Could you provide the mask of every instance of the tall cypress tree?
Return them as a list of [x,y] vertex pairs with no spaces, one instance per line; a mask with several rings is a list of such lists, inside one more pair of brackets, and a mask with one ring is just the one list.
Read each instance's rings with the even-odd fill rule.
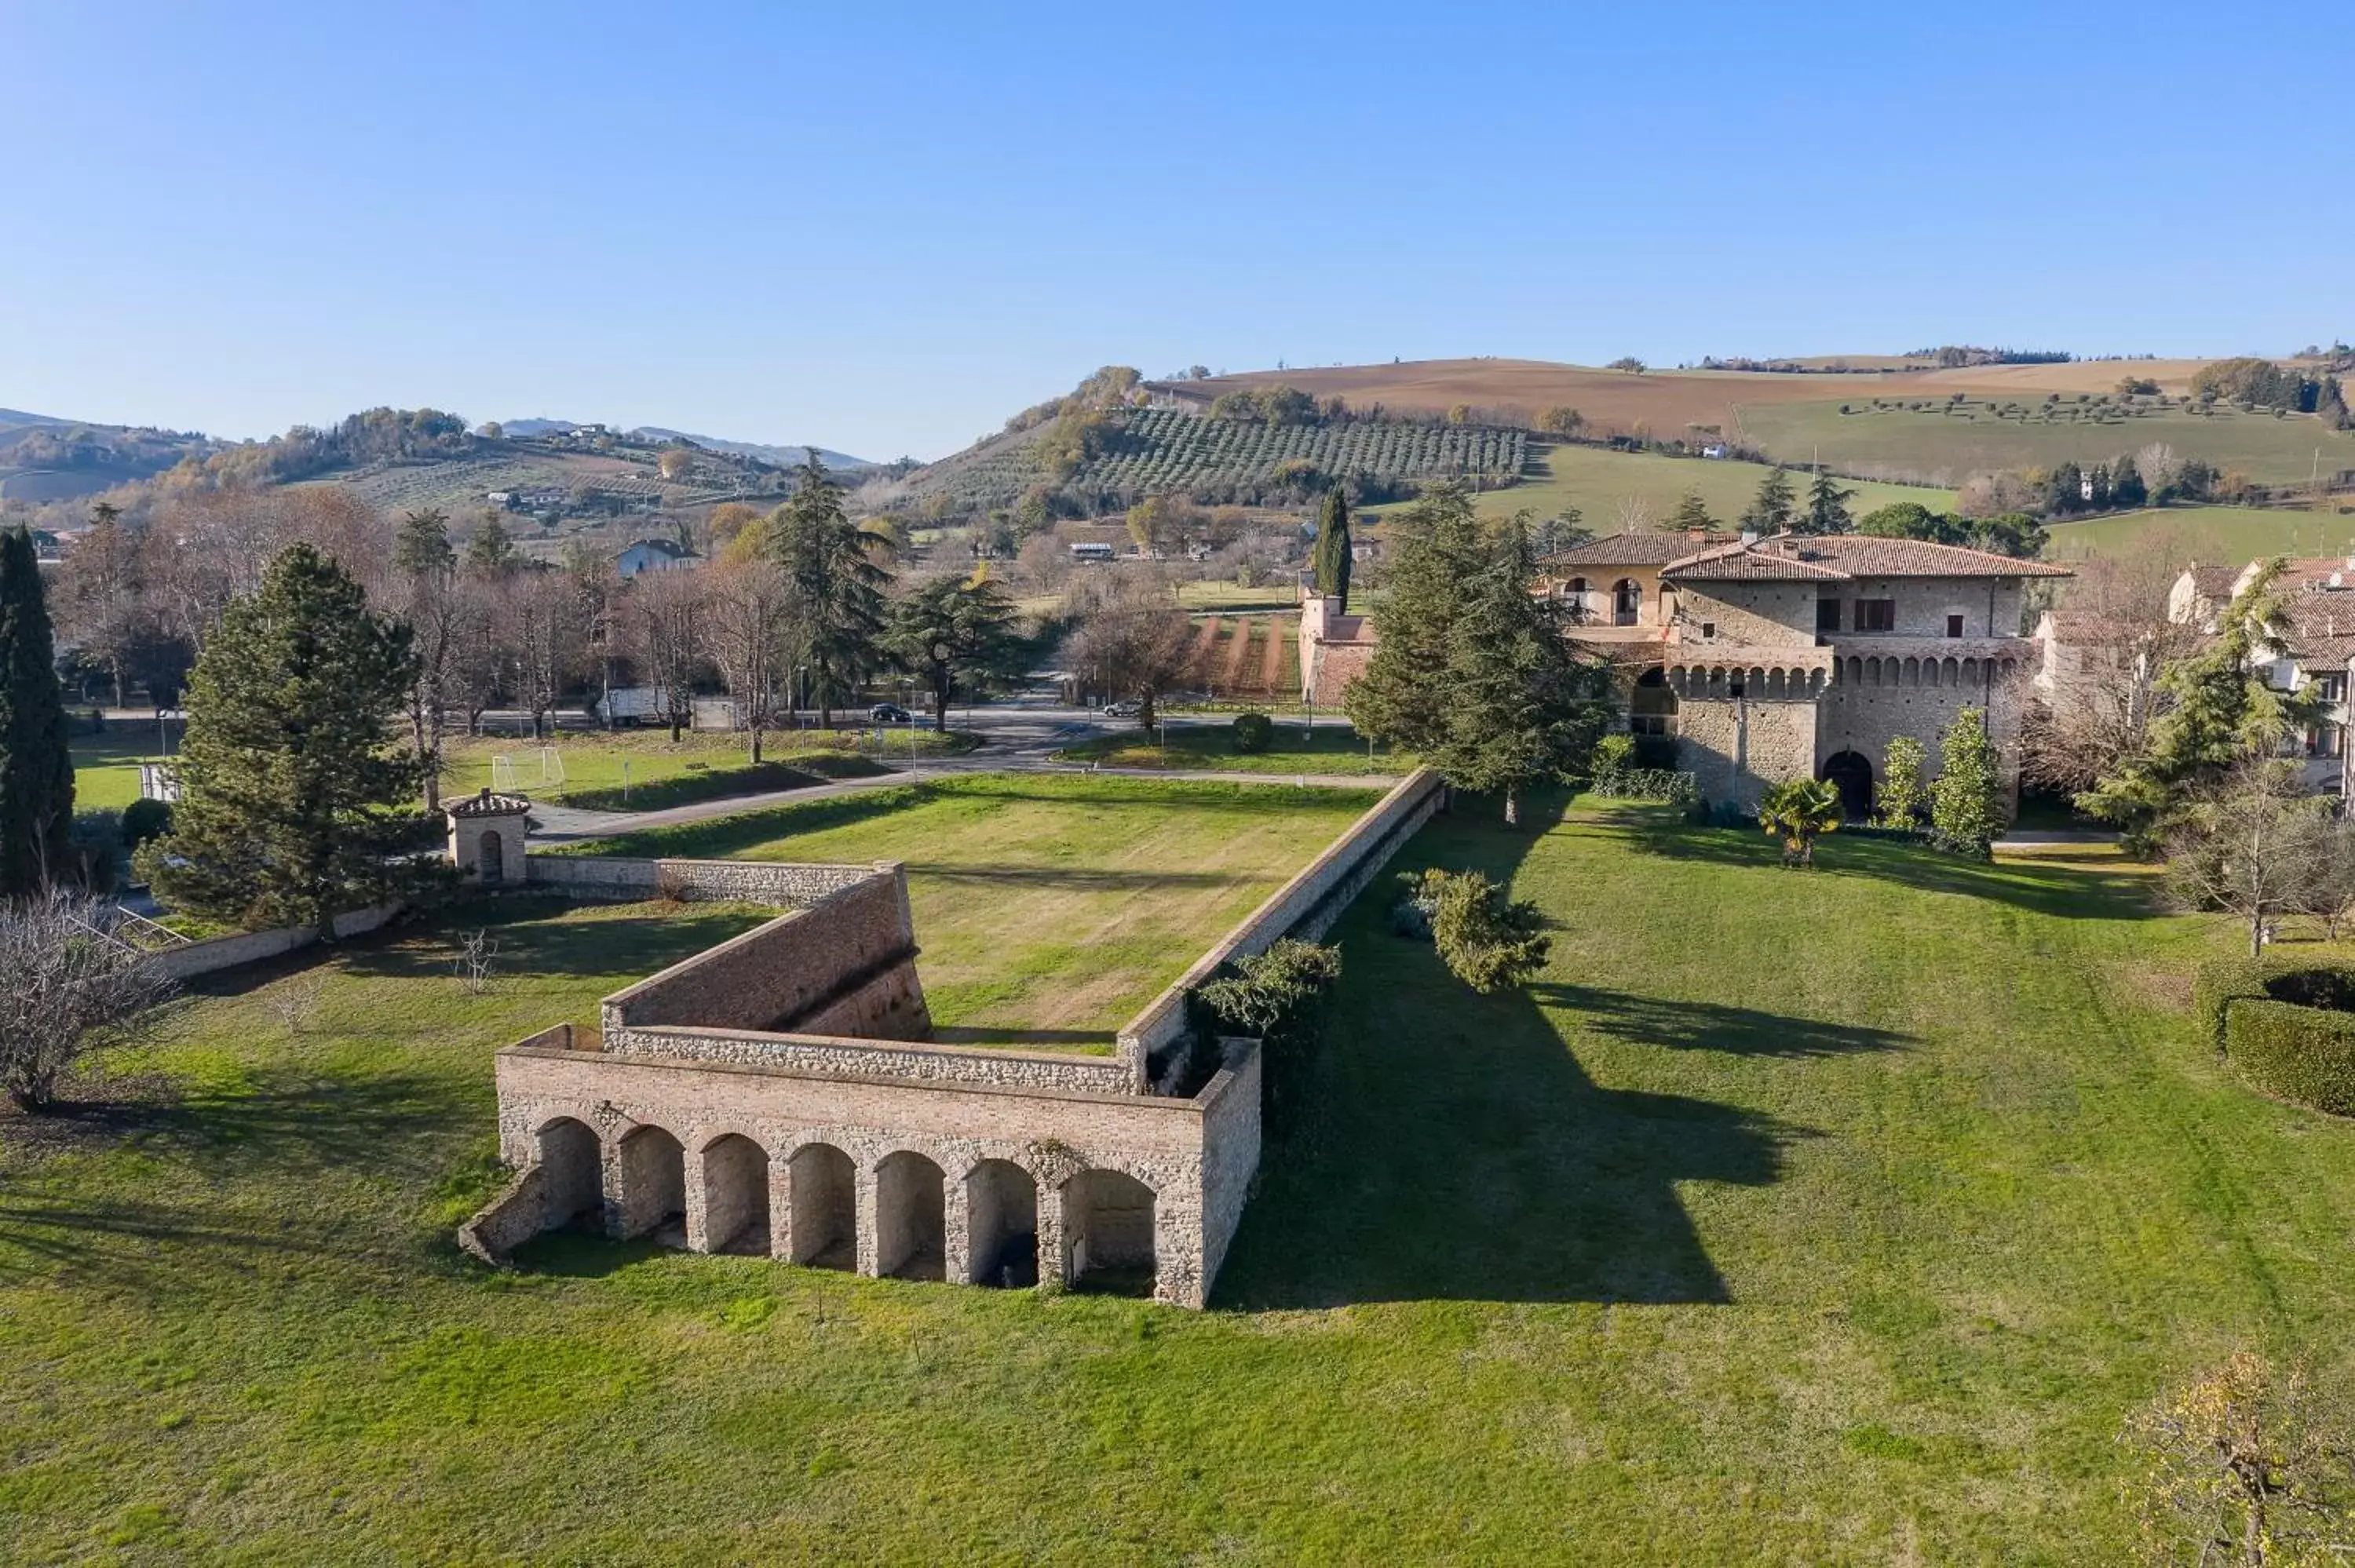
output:
[[29,530],[20,527],[0,533],[0,899],[29,894],[69,874],[74,786],[62,697],[55,668],[54,636],[40,582],[37,554]]
[[158,893],[174,904],[251,927],[301,924],[331,939],[334,916],[397,896],[431,873],[402,858],[418,820],[408,805],[422,768],[414,752],[391,743],[418,670],[409,627],[371,612],[360,586],[332,559],[299,543],[272,561],[256,593],[232,602],[197,662],[187,697],[188,723],[177,768],[182,793],[170,834],[142,848],[137,862]]
[[1346,614],[1352,566],[1352,550],[1348,507],[1344,491],[1337,485],[1327,491],[1321,503],[1313,556],[1314,581],[1318,594],[1337,599],[1340,611]]

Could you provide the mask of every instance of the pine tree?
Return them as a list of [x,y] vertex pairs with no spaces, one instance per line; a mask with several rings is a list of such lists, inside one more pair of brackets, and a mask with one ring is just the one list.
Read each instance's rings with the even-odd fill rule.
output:
[[800,630],[800,652],[815,688],[822,726],[830,725],[834,703],[853,694],[858,683],[880,667],[885,607],[882,591],[890,575],[868,553],[879,541],[847,518],[840,490],[813,454],[797,471],[797,491],[773,516],[767,538],[774,559],[791,584],[794,617]]
[[2076,463],[2069,461],[2055,467],[2048,476],[2045,499],[2045,512],[2051,515],[2065,515],[2083,509],[2083,474]]
[[1465,588],[1480,566],[1482,553],[1470,493],[1459,484],[1445,482],[1385,526],[1394,551],[1384,595],[1372,612],[1377,644],[1363,673],[1347,688],[1343,705],[1358,731],[1398,749],[1427,755],[1444,741],[1452,695],[1444,674]]
[[1700,493],[1696,490],[1689,490],[1684,493],[1668,521],[1668,526],[1670,530],[1706,533],[1713,532],[1718,526],[1717,520],[1711,516]]
[[413,577],[434,576],[448,571],[455,563],[455,555],[449,538],[447,516],[436,507],[409,511],[398,524],[392,562],[398,570]]
[[1853,531],[1854,524],[1848,503],[1856,492],[1840,487],[1828,471],[1818,471],[1811,483],[1806,510],[1793,524],[1795,532],[1811,535],[1838,535]]
[[371,612],[360,586],[328,556],[298,543],[272,561],[256,593],[232,602],[197,662],[187,698],[188,724],[177,767],[182,794],[169,835],[143,847],[137,863],[160,895],[175,905],[252,927],[299,924],[332,940],[335,915],[387,900],[416,886],[431,871],[403,858],[419,820],[406,806],[421,778],[419,758],[389,744],[418,671],[409,628]]
[[1755,497],[1740,519],[1744,529],[1768,535],[1784,532],[1791,526],[1796,514],[1794,488],[1786,470],[1778,465],[1762,481]]
[[61,692],[55,667],[54,638],[30,531],[19,527],[0,533],[0,901],[37,893],[69,873],[74,782]]
[[485,514],[481,526],[468,546],[467,565],[478,574],[486,576],[499,571],[509,564],[515,554],[512,539],[497,514],[492,512]]
[[1337,485],[1327,491],[1321,503],[1312,560],[1316,593],[1337,599],[1340,611],[1346,614],[1352,566],[1351,538],[1348,501],[1342,489]]
[[2318,683],[2296,694],[2277,691],[2264,679],[2255,658],[2259,639],[2282,615],[2282,602],[2273,588],[2285,564],[2279,557],[2267,563],[2225,609],[2216,639],[2163,668],[2156,683],[2169,707],[2150,723],[2139,750],[2126,757],[2074,800],[2079,810],[2119,828],[2127,849],[2152,853],[2190,803],[2244,761],[2274,755],[2283,739],[2319,715]]
[[2147,505],[2148,498],[2147,486],[2139,472],[2136,460],[2130,455],[2121,459],[2113,472],[2110,484],[2110,494],[2113,504],[2121,508],[2135,508]]
[[1945,731],[1942,739],[1942,772],[1932,790],[1932,842],[1948,852],[1987,859],[1992,840],[2001,832],[2003,824],[1998,796],[2000,785],[1997,754],[1987,736],[1981,709],[1965,706]]
[[1453,696],[1446,708],[1442,740],[1431,758],[1454,786],[1477,792],[1501,795],[1505,821],[1517,826],[1521,791],[1582,763],[1604,728],[1605,715],[1556,621],[1553,602],[1530,593],[1535,568],[1524,522],[1517,517],[1485,553],[1487,557],[1465,586],[1459,612],[1453,620],[1444,679]]

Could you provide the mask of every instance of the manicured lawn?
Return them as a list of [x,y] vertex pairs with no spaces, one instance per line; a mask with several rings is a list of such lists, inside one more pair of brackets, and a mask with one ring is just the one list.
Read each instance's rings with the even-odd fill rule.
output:
[[[158,753],[158,731],[155,721],[110,721],[103,736],[77,731],[69,739],[75,771],[75,803],[77,810],[121,810],[139,799],[139,764],[165,759]],[[176,752],[180,743],[181,724],[169,722],[169,742]]]
[[1230,579],[1193,581],[1180,584],[1177,589],[1178,603],[1194,611],[1249,612],[1258,610],[1291,610],[1300,604],[1300,588],[1292,581],[1266,582],[1245,588]]
[[[767,772],[750,769],[746,737],[728,732],[688,732],[674,744],[666,727],[560,732],[543,744],[524,736],[452,737],[444,747],[444,790],[452,794],[471,793],[482,788],[511,788],[531,796],[613,810],[626,809],[645,810],[700,799],[794,787],[793,780],[776,781],[776,769],[789,768],[810,782],[874,772],[879,751],[904,758],[911,738],[907,726],[828,732],[772,732],[763,749]],[[922,756],[960,753],[973,748],[969,736],[917,729],[912,743]],[[500,755],[509,758],[512,779],[501,780],[494,762]]]
[[1245,754],[1235,750],[1231,719],[1211,718],[1171,725],[1151,736],[1129,729],[1080,742],[1056,754],[1061,761],[1097,762],[1108,767],[1229,771],[1263,774],[1384,775],[1410,772],[1413,760],[1386,752],[1369,758],[1366,742],[1347,726],[1322,726],[1306,734],[1303,724],[1277,719],[1272,745],[1263,752]]
[[2089,556],[2157,551],[2181,564],[2195,561],[2242,564],[2255,557],[2278,554],[2296,556],[2342,555],[2355,550],[2355,516],[2336,512],[2214,506],[2188,506],[2151,509],[2051,528],[2048,556],[2063,560]]
[[2121,1414],[2239,1345],[2317,1357],[2323,1388],[2349,1387],[2345,1327],[2355,1304],[2355,1127],[2254,1097],[2209,1054],[2184,1014],[2183,976],[2230,935],[2147,912],[2137,874],[2022,863],[1977,868],[1877,841],[1828,840],[1815,874],[1781,873],[1764,836],[1602,811],[1514,835],[1466,810],[1424,832],[1405,857],[1504,873],[1556,923],[1553,961],[1529,993],[1475,999],[1443,976],[1430,949],[1387,934],[1381,885],[1337,928],[1347,964],[1307,1126],[1270,1159],[1210,1314],[1098,1297],[977,1291],[564,1240],[498,1277],[459,1260],[447,1228],[491,1182],[490,1051],[734,928],[746,913],[503,905],[507,976],[489,997],[466,997],[431,931],[335,958],[314,1020],[291,1036],[266,1003],[285,978],[249,974],[200,1000],[176,1041],[125,1066],[115,1100],[49,1128],[0,1118],[0,1506],[11,1558],[346,1562],[1765,1563],[2102,1563],[2127,1560]]
[[1116,1029],[1339,833],[1377,798],[1373,792],[1177,781],[983,775],[884,789],[605,841],[607,853],[843,863],[906,862],[922,977],[939,1038],[959,1043],[1110,1050]]

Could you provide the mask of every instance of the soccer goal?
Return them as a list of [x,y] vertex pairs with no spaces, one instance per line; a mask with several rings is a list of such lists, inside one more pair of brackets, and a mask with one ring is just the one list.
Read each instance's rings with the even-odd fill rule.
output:
[[560,753],[555,747],[543,747],[519,754],[495,754],[492,759],[492,785],[495,789],[505,792],[523,788],[549,789],[565,783],[565,769]]

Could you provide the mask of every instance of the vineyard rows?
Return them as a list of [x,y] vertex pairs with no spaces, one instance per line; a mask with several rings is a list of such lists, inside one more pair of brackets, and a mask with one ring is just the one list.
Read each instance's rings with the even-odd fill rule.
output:
[[1108,453],[1089,467],[1088,478],[1107,487],[1156,493],[1211,481],[1266,478],[1292,462],[1305,462],[1332,475],[1369,474],[1384,479],[1417,479],[1463,475],[1502,479],[1518,475],[1525,459],[1525,437],[1519,430],[1387,421],[1349,421],[1316,425],[1273,425],[1253,421],[1210,419],[1175,410],[1149,409],[1128,414]]

